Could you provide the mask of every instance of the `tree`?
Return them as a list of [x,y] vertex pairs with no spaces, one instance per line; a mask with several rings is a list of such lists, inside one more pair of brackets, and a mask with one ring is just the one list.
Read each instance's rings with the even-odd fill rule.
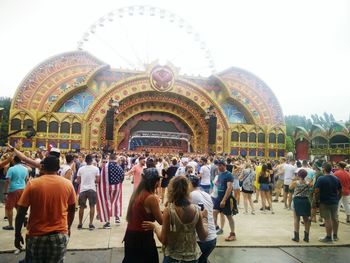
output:
[[290,136],[286,136],[286,150],[287,152],[291,152],[295,153],[295,146],[293,138]]
[[[325,129],[329,129],[330,128],[332,123],[336,121],[333,115],[334,114],[329,114],[325,112],[324,111],[323,116],[317,114],[313,114],[312,113],[311,118],[307,118],[304,116],[299,115],[295,115],[285,116],[285,120],[287,132],[288,137],[289,136],[293,136],[294,131],[297,126],[300,126],[306,129],[306,130],[310,130],[313,124],[318,124],[325,128]],[[350,117],[348,123],[350,124]]]
[[303,127],[308,130],[309,128],[310,130],[313,122],[310,119],[305,117],[306,116],[295,115],[285,116],[286,130],[287,136],[293,136],[293,134],[295,130],[296,127],[299,126]]
[[[2,118],[0,130],[0,138],[4,138],[3,137],[8,135],[9,123],[9,115],[11,104],[11,99],[7,97],[0,97],[0,107],[4,109],[2,114]],[[0,145],[4,145],[7,141],[7,139],[0,139]]]

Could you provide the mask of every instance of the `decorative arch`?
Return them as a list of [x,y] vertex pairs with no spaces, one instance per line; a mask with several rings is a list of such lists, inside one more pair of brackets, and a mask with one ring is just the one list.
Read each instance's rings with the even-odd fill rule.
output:
[[[217,102],[212,99],[206,91],[193,83],[191,83],[186,80],[181,79],[175,81],[174,87],[170,91],[162,93],[162,100],[167,103],[172,103],[172,101],[180,101],[176,98],[182,98],[191,100],[194,106],[200,109],[200,114],[202,114],[201,121],[203,124],[206,110],[210,105],[213,105],[217,114],[218,119],[217,132],[217,146],[216,151],[221,153],[224,149],[224,145],[223,141],[226,135],[224,135],[224,130],[228,130],[229,126],[224,114]],[[148,76],[143,75],[141,76],[131,77],[123,81],[117,83],[104,94],[97,98],[91,106],[85,116],[85,120],[88,122],[92,129],[95,128],[100,127],[103,120],[108,109],[108,102],[111,97],[119,101],[123,108],[123,101],[131,95],[140,94],[147,92],[154,92],[154,89],[150,85]],[[96,147],[98,137],[97,135],[92,135],[91,138]],[[195,114],[194,108],[187,105],[188,109],[191,114]]]
[[13,109],[29,109],[39,111],[48,111],[53,104],[56,104],[56,99],[59,98],[65,99],[64,95],[77,88],[81,88],[87,85],[90,79],[100,70],[108,67],[106,64],[84,51],[74,51],[60,54],[52,57],[37,65],[24,79],[19,86],[15,94],[11,107]]
[[217,81],[222,88],[224,88],[230,97],[240,102],[247,111],[252,114],[253,117],[256,124],[265,124],[272,125],[277,124],[284,125],[284,121],[282,109],[276,97],[270,88],[260,79],[251,73],[245,70],[234,67],[232,67],[222,72],[214,75],[213,79]]

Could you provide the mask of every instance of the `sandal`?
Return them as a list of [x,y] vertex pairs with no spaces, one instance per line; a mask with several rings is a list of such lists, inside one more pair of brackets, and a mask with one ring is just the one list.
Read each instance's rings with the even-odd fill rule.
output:
[[225,241],[229,241],[227,242],[232,241],[236,241],[236,238],[235,233],[230,233],[230,234],[226,239],[225,237]]

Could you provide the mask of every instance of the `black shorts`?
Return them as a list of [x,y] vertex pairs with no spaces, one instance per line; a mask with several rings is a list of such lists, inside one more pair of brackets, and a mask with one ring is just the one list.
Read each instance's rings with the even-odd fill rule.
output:
[[79,195],[79,198],[78,203],[81,208],[85,208],[87,207],[86,204],[87,198],[89,201],[89,206],[91,207],[96,205],[97,194],[96,193],[94,190],[88,190],[83,192],[82,191]]
[[243,193],[252,194],[255,192],[247,190],[245,190],[242,186],[242,191]]
[[293,193],[294,191],[294,189],[289,189],[289,185],[284,185],[284,192],[289,193]]
[[228,216],[237,214],[238,212],[237,206],[237,202],[235,198],[231,195],[226,201],[224,208],[221,208],[220,205],[222,198],[212,198],[214,206],[213,209],[218,211],[223,214]]

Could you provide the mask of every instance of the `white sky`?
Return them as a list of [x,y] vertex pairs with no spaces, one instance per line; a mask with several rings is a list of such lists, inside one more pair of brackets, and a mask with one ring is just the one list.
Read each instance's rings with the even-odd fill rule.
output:
[[285,115],[332,112],[337,120],[349,119],[350,112],[350,0],[244,0],[210,1],[178,0],[174,1],[156,0],[151,1],[101,0],[96,1],[72,0],[51,1],[47,0],[0,0],[0,96],[12,96],[20,82],[33,67],[50,56],[76,49],[76,44],[88,27],[100,17],[115,9],[131,5],[150,5],[166,9],[187,20],[205,40],[213,56],[218,71],[234,66],[245,69],[255,74],[268,84],[279,99]]

